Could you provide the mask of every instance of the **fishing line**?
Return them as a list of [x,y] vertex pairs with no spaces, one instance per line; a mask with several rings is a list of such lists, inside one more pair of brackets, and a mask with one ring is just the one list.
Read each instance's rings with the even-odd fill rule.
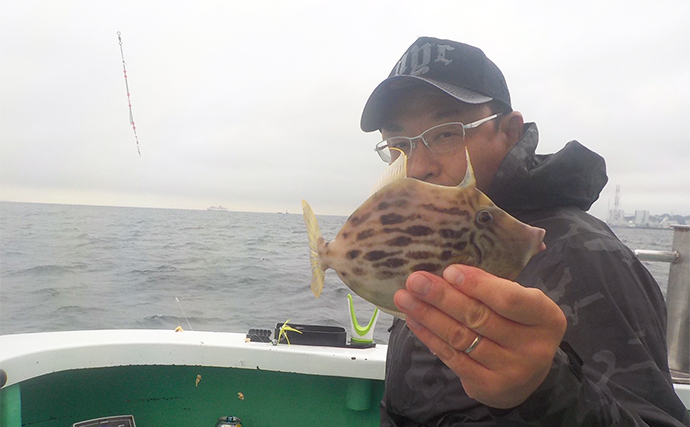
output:
[[121,34],[118,30],[117,34],[121,53],[121,55],[123,68],[124,78],[126,88],[127,96],[129,111],[129,120],[133,130],[139,156],[141,157],[141,155],[139,143],[135,123],[133,117],[132,106],[130,92],[128,84],[128,79],[126,67],[126,63],[124,57],[123,48],[123,44],[121,38]]
[[193,331],[193,329],[183,309],[177,296],[175,296],[175,299],[188,325],[190,330]]

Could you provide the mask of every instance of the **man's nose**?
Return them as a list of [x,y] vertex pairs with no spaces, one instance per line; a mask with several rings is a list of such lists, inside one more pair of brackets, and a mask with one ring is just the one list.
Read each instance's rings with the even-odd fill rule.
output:
[[434,158],[433,154],[425,144],[421,138],[417,138],[415,141],[411,141],[410,153],[407,160],[408,172],[408,177],[424,181],[431,181],[438,173],[438,165]]

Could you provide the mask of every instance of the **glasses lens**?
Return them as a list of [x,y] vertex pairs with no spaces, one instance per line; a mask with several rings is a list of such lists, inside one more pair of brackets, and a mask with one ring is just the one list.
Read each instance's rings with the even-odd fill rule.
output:
[[409,138],[399,137],[395,137],[379,142],[376,147],[375,150],[384,162],[390,163],[398,158],[403,151],[409,157],[411,149],[411,144]]
[[389,163],[391,162],[390,153],[388,149],[386,148],[381,149],[378,147],[376,147],[375,151],[384,162]]
[[463,144],[465,135],[463,123],[449,123],[447,124],[440,125],[426,131],[423,135],[424,140],[427,146],[431,151],[439,153],[447,152],[452,150]]
[[384,162],[389,163],[391,162],[390,153],[390,151],[387,146],[386,141],[380,141],[375,147],[375,151]]
[[393,137],[395,138],[390,138],[383,142],[387,142],[387,150],[391,159],[393,161],[399,157],[403,151],[409,158],[411,149],[411,142],[408,138],[398,137]]

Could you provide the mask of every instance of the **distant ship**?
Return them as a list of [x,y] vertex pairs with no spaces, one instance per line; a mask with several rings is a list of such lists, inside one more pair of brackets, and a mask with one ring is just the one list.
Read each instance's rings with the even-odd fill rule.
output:
[[206,209],[209,211],[227,211],[229,210],[225,207],[218,205],[220,206],[211,206],[208,208]]

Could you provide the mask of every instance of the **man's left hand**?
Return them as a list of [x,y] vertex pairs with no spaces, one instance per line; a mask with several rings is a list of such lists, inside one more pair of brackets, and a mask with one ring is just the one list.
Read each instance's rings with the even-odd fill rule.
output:
[[480,269],[463,265],[451,265],[443,272],[443,278],[426,272],[415,272],[408,277],[406,289],[397,291],[394,302],[405,315],[408,326],[422,342],[458,375],[468,395],[490,407],[499,408],[512,408],[525,401],[545,379],[551,367],[554,356],[565,332],[567,323],[564,314],[554,302],[538,289],[524,287],[514,282],[494,276]]

